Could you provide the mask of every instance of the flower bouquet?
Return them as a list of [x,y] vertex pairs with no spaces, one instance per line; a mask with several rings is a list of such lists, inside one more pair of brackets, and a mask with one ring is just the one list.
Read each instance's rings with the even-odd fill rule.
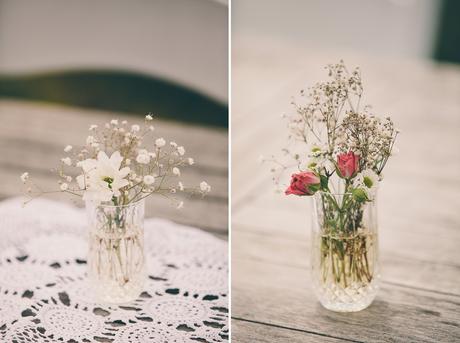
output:
[[[350,73],[342,62],[327,66],[330,81],[317,83],[309,92],[301,91],[300,98],[307,99],[303,105],[294,100],[295,113],[288,117],[289,123],[291,146],[283,150],[286,155],[300,171],[292,175],[291,182],[285,193],[300,196],[314,196],[314,202],[311,259],[312,279],[315,291],[320,301],[326,308],[337,311],[358,311],[368,306],[375,297],[378,287],[378,248],[376,207],[377,189],[383,178],[382,173],[393,150],[398,131],[389,117],[383,120],[370,113],[370,107],[359,108],[363,92],[360,70],[357,68]],[[277,164],[273,169],[275,183],[279,184],[281,172],[290,166],[276,160]]]
[[146,115],[143,127],[136,124],[129,126],[127,121],[112,120],[101,128],[94,124],[89,127],[90,133],[83,148],[77,150],[69,145],[64,148],[66,156],[62,158],[59,167],[52,170],[57,174],[59,190],[45,191],[30,179],[27,172],[21,175],[21,179],[25,185],[27,194],[30,198],[27,202],[38,196],[48,193],[61,192],[80,197],[86,202],[89,230],[89,254],[88,259],[89,275],[99,300],[110,302],[124,302],[134,299],[141,293],[144,279],[144,256],[143,237],[144,199],[154,194],[164,197],[180,210],[184,204],[177,195],[181,193],[205,195],[212,189],[204,180],[196,187],[187,187],[180,179],[182,169],[194,164],[194,159],[185,156],[185,148],[172,141],[168,144],[164,138],[154,138],[153,116]]

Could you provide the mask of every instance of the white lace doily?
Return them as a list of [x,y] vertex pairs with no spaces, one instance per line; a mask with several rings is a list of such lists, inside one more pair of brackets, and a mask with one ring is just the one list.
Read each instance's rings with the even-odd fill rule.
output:
[[145,245],[148,275],[144,291],[138,299],[130,303],[119,305],[97,303],[92,298],[90,289],[86,282],[86,218],[84,210],[44,199],[35,200],[23,208],[21,199],[12,199],[0,203],[0,341],[21,343],[44,342],[124,342],[128,343],[147,342],[157,343],[188,342],[222,342],[228,340],[228,318],[227,243],[199,230],[158,219],[146,219],[145,224]]

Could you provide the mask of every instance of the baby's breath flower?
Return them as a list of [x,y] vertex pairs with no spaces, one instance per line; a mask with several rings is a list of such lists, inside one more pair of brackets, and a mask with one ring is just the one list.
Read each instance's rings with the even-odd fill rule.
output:
[[173,141],[171,141],[170,144],[172,147],[177,148],[177,143]]
[[92,135],[88,136],[86,140],[86,144],[89,145],[94,144],[96,142],[96,138],[95,140],[94,136],[90,136]]
[[166,142],[163,138],[158,138],[157,140],[156,138],[155,145],[160,148],[164,146],[165,146]]
[[207,182],[203,181],[200,184],[200,190],[204,193],[210,192],[211,191],[211,187]]
[[155,177],[151,175],[145,175],[143,179],[143,181],[146,185],[150,185],[154,183],[155,181]]
[[148,121],[152,121],[153,119],[153,117],[149,114],[147,115],[146,115],[145,119]]
[[140,131],[140,126],[135,124],[136,125],[132,125],[131,127],[131,131],[133,132],[137,132]]
[[72,150],[72,146],[71,145],[67,145],[64,149],[64,152],[70,152]]
[[188,158],[188,160],[187,160],[189,165],[193,165],[194,163],[194,159],[192,158]]
[[62,163],[63,163],[68,166],[71,166],[72,162],[71,158],[67,157],[61,159]]
[[91,126],[90,124],[89,131],[93,131],[93,130],[97,129],[98,125],[92,124]]
[[184,191],[184,186],[182,182],[178,182],[178,187],[180,191]]
[[66,191],[68,188],[68,184],[66,183],[62,183],[60,186],[61,191]]
[[131,163],[131,160],[130,159],[126,159],[125,162],[125,163],[128,167]]
[[170,191],[171,194],[175,194],[176,193],[176,189],[175,188],[171,188]]
[[177,146],[177,150],[179,154],[179,155],[183,156],[185,153],[185,148],[183,146],[179,146],[178,148]]
[[110,124],[114,125],[118,125],[118,120],[114,119],[112,120],[111,120]]
[[175,167],[172,169],[173,174],[177,176],[180,176],[180,172],[179,168]]
[[180,201],[177,206],[177,209],[182,209],[184,206],[184,202],[182,201]]
[[136,157],[136,161],[141,164],[148,164],[150,161],[150,156],[147,154],[140,154]]
[[20,177],[22,182],[25,183],[29,178],[29,174],[28,172],[24,172]]
[[154,131],[154,127],[155,126],[151,125],[149,126],[149,130],[153,132]]

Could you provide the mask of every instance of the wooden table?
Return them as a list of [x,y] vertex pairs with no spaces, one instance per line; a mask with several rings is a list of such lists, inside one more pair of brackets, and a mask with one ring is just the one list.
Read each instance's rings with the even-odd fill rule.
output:
[[[232,106],[232,342],[460,342],[460,68],[446,65],[436,65],[426,62],[387,60],[357,56],[335,56],[315,53],[284,43],[233,39]],[[381,289],[374,303],[366,310],[355,313],[334,313],[321,307],[312,292],[309,271],[309,248],[310,198],[288,197],[274,193],[267,166],[257,163],[258,155],[276,153],[286,143],[287,131],[280,115],[291,110],[289,98],[303,87],[325,77],[323,65],[341,58],[350,66],[361,65],[367,103],[372,103],[376,113],[390,114],[402,132],[398,144],[401,153],[390,161],[385,172],[385,179],[379,192],[379,223],[382,276]]]
[[[18,176],[26,170],[44,189],[57,189],[57,180],[49,169],[59,165],[59,161],[64,155],[63,149],[66,145],[81,146],[88,134],[89,124],[103,124],[113,118],[140,123],[144,122],[142,116],[94,111],[40,103],[0,100],[0,199],[21,195],[22,185]],[[146,216],[166,218],[177,222],[194,226],[210,232],[222,238],[227,239],[228,215],[228,184],[227,131],[155,119],[155,134],[185,146],[187,153],[197,161],[194,166],[183,170],[184,183],[197,185],[204,179],[212,186],[212,192],[205,198],[186,199],[183,210],[178,210],[162,198],[150,197],[146,202]],[[53,197],[65,201],[73,201],[62,194]],[[82,207],[81,199],[75,203]]]

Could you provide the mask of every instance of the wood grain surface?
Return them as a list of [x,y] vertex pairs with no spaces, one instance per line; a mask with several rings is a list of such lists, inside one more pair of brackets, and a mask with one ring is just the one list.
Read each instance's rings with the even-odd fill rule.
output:
[[[232,342],[460,342],[460,67],[418,61],[382,59],[354,55],[340,56],[308,51],[287,42],[248,39],[233,40],[232,73]],[[326,77],[323,66],[343,58],[347,65],[361,67],[364,81],[366,103],[371,103],[376,114],[391,115],[402,133],[397,143],[400,152],[388,164],[378,198],[381,275],[381,288],[374,303],[366,310],[356,313],[336,313],[323,309],[313,294],[309,272],[310,234],[310,198],[289,197],[274,193],[268,166],[258,163],[258,156],[276,153],[287,144],[287,130],[280,114],[291,111],[290,100],[301,89]]]

